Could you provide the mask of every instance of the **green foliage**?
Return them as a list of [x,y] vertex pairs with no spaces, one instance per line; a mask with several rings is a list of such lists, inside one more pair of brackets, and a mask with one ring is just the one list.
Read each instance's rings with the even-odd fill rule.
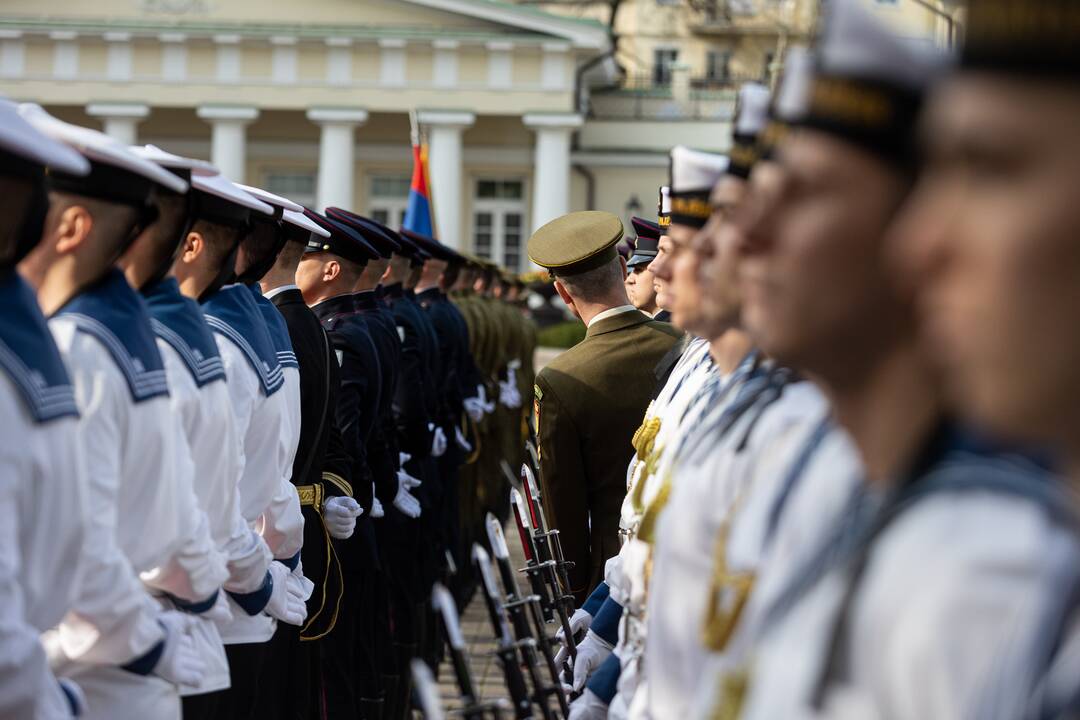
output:
[[586,327],[580,322],[575,320],[559,323],[540,330],[538,334],[539,346],[546,347],[570,348],[585,338]]

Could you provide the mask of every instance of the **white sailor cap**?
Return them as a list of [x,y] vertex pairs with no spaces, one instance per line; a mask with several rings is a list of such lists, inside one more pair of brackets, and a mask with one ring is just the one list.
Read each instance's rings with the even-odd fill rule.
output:
[[658,214],[658,224],[663,228],[669,227],[671,220],[671,188],[666,185],[659,187]]
[[300,211],[296,211],[284,209],[282,220],[301,229],[309,232],[324,238],[329,237],[331,233],[327,230],[316,224]]
[[931,45],[901,36],[891,30],[882,19],[858,0],[828,0],[823,9],[822,30],[815,46],[818,74],[829,76],[865,78],[917,90],[924,88],[944,67],[947,56],[933,49]]
[[789,123],[798,121],[805,117],[809,104],[814,72],[815,57],[807,47],[795,46],[788,50],[782,75],[778,85],[772,111],[773,116],[778,120]]
[[219,170],[212,164],[203,160],[181,156],[168,152],[157,146],[150,144],[140,146],[130,146],[129,149],[138,156],[170,170],[186,171],[190,174],[210,175],[219,174]]
[[212,175],[192,175],[192,190],[196,192],[197,209],[193,212],[197,218],[241,228],[247,227],[252,212],[273,216],[274,212],[273,207],[259,200],[219,174]]
[[712,189],[716,183],[727,171],[729,162],[727,156],[694,150],[681,146],[676,146],[670,153],[671,224],[678,224],[698,228],[703,227],[712,212],[708,199]]
[[738,178],[747,179],[758,157],[758,137],[764,128],[768,118],[771,93],[765,85],[755,82],[743,84],[739,91],[736,116],[733,129],[732,144],[729,156],[728,174]]
[[90,169],[89,162],[81,155],[70,147],[47,136],[36,129],[20,116],[17,105],[9,100],[0,98],[0,151],[19,157],[31,163],[73,175],[86,175]]
[[757,156],[762,159],[770,159],[778,143],[789,131],[789,126],[805,118],[809,105],[814,72],[815,59],[809,49],[801,46],[793,46],[786,52],[783,70],[772,103],[769,120],[759,137]]
[[925,91],[941,76],[948,64],[948,56],[929,45],[898,36],[857,0],[830,0],[825,12],[823,28],[815,53],[817,60],[812,80],[809,107],[800,124],[832,134],[863,148],[892,164],[908,169],[914,161],[914,135]]
[[[126,146],[101,132],[62,121],[47,113],[40,105],[25,103],[19,106],[19,114],[40,132],[75,149],[91,162],[91,172],[79,182],[72,182],[67,178],[58,183],[55,172],[49,177],[52,184],[60,189],[121,203],[142,205],[150,190],[150,183],[155,183],[173,192],[182,193],[187,191],[188,183],[154,163],[140,157],[129,150]],[[134,182],[135,177],[143,182]]]
[[300,213],[304,210],[302,206],[288,199],[257,187],[240,184],[236,184],[243,190],[254,196],[258,199],[274,207]]
[[755,82],[747,82],[740,87],[738,95],[738,109],[734,131],[735,136],[756,136],[764,127],[767,121],[771,96],[769,89],[765,85]]

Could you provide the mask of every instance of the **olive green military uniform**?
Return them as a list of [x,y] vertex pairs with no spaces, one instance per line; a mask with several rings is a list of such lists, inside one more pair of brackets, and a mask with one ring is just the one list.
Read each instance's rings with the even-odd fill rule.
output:
[[559,529],[565,557],[577,564],[570,576],[573,591],[579,600],[602,579],[604,562],[618,552],[618,529],[621,503],[626,492],[626,468],[633,454],[632,437],[649,403],[655,381],[653,368],[678,340],[680,333],[669,324],[655,321],[635,309],[593,323],[583,341],[551,362],[537,374],[534,393],[543,493],[550,523]]
[[[584,340],[552,361],[536,375],[534,404],[543,497],[549,523],[560,531],[564,555],[576,565],[570,572],[571,588],[580,604],[602,578],[605,561],[618,553],[618,529],[621,504],[626,491],[626,468],[633,453],[632,438],[648,406],[655,383],[654,367],[680,338],[680,333],[667,323],[655,321],[629,305],[592,322]],[[622,236],[622,223],[610,213],[590,211],[566,215],[543,226],[529,239],[529,258],[561,277],[576,275],[616,261],[615,246]]]

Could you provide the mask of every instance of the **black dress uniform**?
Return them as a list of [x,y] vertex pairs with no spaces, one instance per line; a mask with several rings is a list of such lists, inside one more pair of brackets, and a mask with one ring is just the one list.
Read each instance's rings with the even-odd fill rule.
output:
[[[382,371],[375,345],[365,324],[357,319],[352,294],[342,294],[319,303],[311,308],[328,334],[340,367],[341,384],[336,413],[345,449],[353,457],[353,496],[365,511],[357,521],[355,534],[340,545],[345,590],[337,628],[327,639],[324,656],[324,676],[326,683],[328,717],[350,717],[377,718],[381,713],[382,689],[374,640],[377,634],[377,587],[380,565],[371,512],[374,500],[372,475],[368,459],[369,440],[378,418]],[[344,226],[308,210],[305,214],[331,233],[331,237],[310,243],[307,250],[330,252],[350,261],[362,264],[375,257],[375,251],[361,237]]]
[[308,602],[308,618],[303,629],[281,624],[275,634],[271,656],[283,657],[281,664],[268,663],[262,676],[266,691],[260,696],[258,716],[264,718],[292,718],[296,720],[312,717],[323,696],[323,677],[319,660],[323,644],[317,641],[334,630],[343,592],[339,561],[331,539],[320,516],[322,499],[334,495],[351,495],[352,459],[345,451],[336,416],[340,372],[330,341],[316,316],[305,304],[299,288],[288,287],[267,294],[284,318],[299,366],[301,399],[301,435],[293,466],[292,481],[300,491],[305,522],[302,556],[305,574],[315,585],[315,590]]

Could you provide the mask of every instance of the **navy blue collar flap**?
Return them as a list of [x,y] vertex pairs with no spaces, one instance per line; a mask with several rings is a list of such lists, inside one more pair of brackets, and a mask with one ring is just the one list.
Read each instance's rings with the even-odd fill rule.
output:
[[78,411],[72,386],[64,364],[32,291],[15,272],[8,270],[0,281],[0,304],[6,309],[0,321],[0,366],[18,389],[35,421],[41,423],[63,417],[78,417]]
[[259,378],[265,395],[270,396],[282,386],[284,380],[273,342],[267,329],[263,317],[248,288],[241,285],[233,285],[223,288],[202,303],[202,308],[210,328],[228,339],[240,349]]
[[129,285],[121,272],[114,268],[108,272],[100,282],[73,298],[57,312],[58,316],[74,321],[80,331],[94,337],[104,345],[125,377],[134,402],[139,403],[156,397],[169,395],[166,375],[151,326],[149,313],[144,301]]
[[256,283],[249,286],[251,292],[257,306],[264,319],[266,327],[272,341],[279,364],[284,367],[298,368],[298,364],[288,331],[288,327],[281,313],[273,303],[262,295],[259,285]]
[[175,278],[166,278],[143,292],[152,318],[151,323],[154,333],[173,348],[183,361],[199,388],[212,381],[225,380],[225,370],[212,333],[198,304],[193,300],[182,295]]

